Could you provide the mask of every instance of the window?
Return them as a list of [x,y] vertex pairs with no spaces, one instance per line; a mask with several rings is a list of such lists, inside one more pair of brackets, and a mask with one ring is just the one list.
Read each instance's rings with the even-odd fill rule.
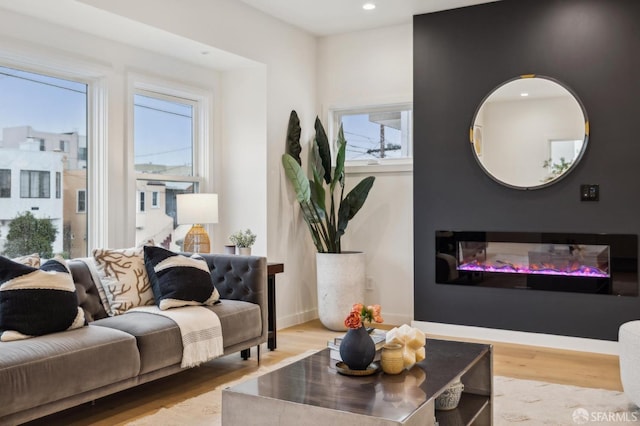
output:
[[55,183],[56,199],[60,199],[61,197],[61,174],[60,172],[56,172],[56,181]]
[[2,169],[0,172],[0,198],[11,198],[11,169]]
[[186,176],[193,176],[193,105],[183,99],[137,94],[134,97],[134,146],[135,168],[137,172],[144,173]]
[[[36,63],[41,63],[46,72],[40,73],[0,66],[0,141],[0,220],[8,225],[10,231],[13,219],[25,216],[24,209],[30,209],[29,221],[47,220],[57,231],[49,246],[44,249],[39,245],[21,248],[25,253],[16,253],[18,245],[6,239],[7,235],[4,231],[0,243],[0,253],[15,256],[37,252],[63,253],[71,257],[83,257],[87,255],[87,241],[81,237],[70,243],[72,235],[87,235],[87,217],[76,218],[76,200],[73,195],[80,188],[87,188],[87,161],[80,163],[75,156],[79,146],[87,147],[88,87],[86,83],[54,75],[62,71],[57,63],[47,68],[46,58]],[[20,182],[11,192],[11,174]],[[27,238],[37,244],[41,235],[34,235]],[[26,205],[17,198],[29,199]],[[77,74],[69,63],[70,73]]]
[[140,191],[139,194],[139,210],[140,212],[144,212],[145,210],[145,193],[144,191]]
[[81,190],[77,190],[77,199],[76,212],[79,213],[86,213],[86,190],[82,189]]
[[152,239],[158,244],[170,249],[181,250],[180,240],[186,231],[182,228],[176,237],[177,220],[176,199],[177,194],[198,192],[204,180],[202,174],[204,160],[197,154],[204,151],[204,131],[200,130],[198,125],[206,114],[202,95],[196,92],[187,92],[154,86],[152,91],[137,87],[133,96],[133,109],[134,167],[136,171],[136,191],[140,194],[150,193],[151,208],[145,212],[142,197],[138,201],[139,209],[136,218],[136,242]]
[[412,155],[412,107],[409,103],[400,105],[376,106],[336,110],[332,110],[333,125],[332,132],[334,141],[337,140],[338,129],[342,123],[345,138],[347,142],[345,162],[360,162],[364,164],[382,164],[386,161],[396,159],[410,159]]
[[50,172],[46,171],[39,171],[21,170],[21,186],[20,190],[21,198],[50,198]]

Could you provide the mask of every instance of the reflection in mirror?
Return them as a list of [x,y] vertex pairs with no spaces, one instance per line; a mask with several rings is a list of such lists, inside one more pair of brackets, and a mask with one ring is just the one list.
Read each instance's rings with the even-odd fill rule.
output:
[[521,189],[535,189],[547,186],[566,175],[578,162],[586,149],[589,130],[586,114],[577,97],[555,80],[541,76],[526,75],[502,84],[486,97],[476,112],[470,132],[473,153],[482,168],[495,180],[509,187]]

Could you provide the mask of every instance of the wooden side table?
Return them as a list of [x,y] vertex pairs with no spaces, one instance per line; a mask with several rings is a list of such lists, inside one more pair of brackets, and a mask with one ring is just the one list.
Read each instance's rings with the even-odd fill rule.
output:
[[277,345],[276,338],[276,291],[275,287],[276,283],[276,274],[284,272],[284,263],[267,263],[268,281],[268,299],[267,303],[268,315],[268,339],[267,346],[269,350],[275,350]]

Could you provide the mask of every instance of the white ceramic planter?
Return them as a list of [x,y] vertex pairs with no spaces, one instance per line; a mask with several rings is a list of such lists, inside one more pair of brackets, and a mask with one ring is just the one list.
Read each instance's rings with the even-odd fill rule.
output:
[[364,303],[365,289],[365,254],[361,252],[347,252],[339,254],[331,253],[316,253],[318,312],[320,320],[324,326],[331,330],[338,331],[343,331],[347,329],[344,322],[354,303]]
[[238,253],[239,255],[243,255],[247,256],[251,255],[251,247],[237,247]]

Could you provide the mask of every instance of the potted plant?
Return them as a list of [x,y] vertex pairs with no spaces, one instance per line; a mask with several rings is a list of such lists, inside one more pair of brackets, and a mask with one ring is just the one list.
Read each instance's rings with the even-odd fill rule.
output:
[[362,252],[342,252],[341,238],[345,233],[349,221],[353,218],[363,205],[375,180],[373,176],[365,177],[350,191],[345,195],[345,173],[344,169],[346,142],[341,124],[337,139],[337,149],[334,168],[332,166],[331,151],[327,136],[321,121],[316,116],[315,125],[315,135],[312,145],[310,170],[312,176],[310,180],[302,169],[300,137],[301,131],[299,119],[296,112],[292,111],[289,119],[286,146],[286,152],[282,157],[282,162],[286,175],[293,187],[304,218],[317,251],[316,259],[317,263],[318,310],[320,319],[324,326],[333,330],[345,330],[343,313],[350,309],[349,300],[360,300],[364,299],[365,279],[365,258]]
[[240,230],[231,235],[229,239],[237,248],[240,255],[251,255],[251,248],[254,243],[256,239],[256,235],[252,233],[251,229],[247,229],[244,231]]

